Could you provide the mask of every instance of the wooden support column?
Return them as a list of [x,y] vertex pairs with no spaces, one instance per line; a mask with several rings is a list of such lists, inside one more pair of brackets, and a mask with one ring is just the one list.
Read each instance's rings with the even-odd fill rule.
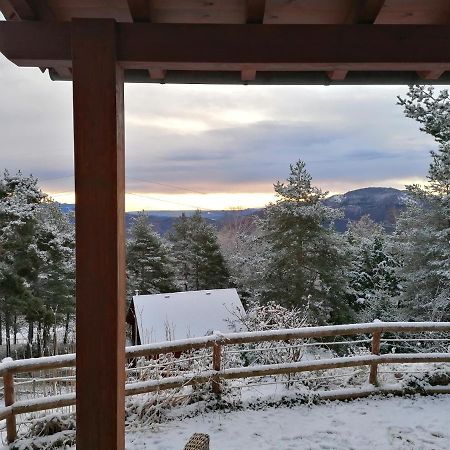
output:
[[[380,355],[381,333],[382,332],[374,332],[372,336],[372,340],[371,349],[373,355]],[[379,385],[378,384],[378,364],[374,363],[375,364],[371,364],[370,368],[369,383],[375,386]]]
[[77,310],[76,325],[77,375],[77,448],[84,450],[124,450],[125,324],[124,190],[124,124],[123,71],[116,61],[116,22],[109,19],[77,19],[72,21],[73,96],[75,160],[76,224],[76,288]]

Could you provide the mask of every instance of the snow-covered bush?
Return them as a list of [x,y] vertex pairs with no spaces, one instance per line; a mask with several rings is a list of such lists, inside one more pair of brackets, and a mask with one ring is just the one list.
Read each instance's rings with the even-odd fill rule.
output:
[[39,450],[43,449],[48,450],[66,448],[71,448],[75,443],[75,437],[76,423],[74,414],[60,414],[54,413],[52,414],[42,414],[38,416],[34,416],[30,421],[28,425],[25,433],[21,435],[15,443],[11,445],[10,450]]
[[[245,313],[238,311],[234,312],[235,320],[230,323],[230,327],[235,331],[263,331],[305,327],[308,325],[308,308],[302,310],[295,308],[287,308],[274,302],[269,302],[265,304],[260,304],[253,302],[248,305],[247,311]],[[239,345],[234,348],[228,346],[225,352],[225,360],[227,365],[236,367],[242,365],[246,366],[260,364],[274,364],[286,362],[296,362],[301,360],[304,352],[303,340],[297,339],[284,342],[276,341],[265,341]]]

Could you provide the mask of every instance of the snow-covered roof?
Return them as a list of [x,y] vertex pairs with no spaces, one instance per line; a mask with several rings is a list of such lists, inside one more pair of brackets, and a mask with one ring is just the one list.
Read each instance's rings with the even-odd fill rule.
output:
[[141,344],[170,340],[204,336],[214,331],[230,332],[228,321],[236,318],[236,313],[243,314],[244,310],[236,289],[221,289],[181,292],[165,294],[139,295],[132,297]]

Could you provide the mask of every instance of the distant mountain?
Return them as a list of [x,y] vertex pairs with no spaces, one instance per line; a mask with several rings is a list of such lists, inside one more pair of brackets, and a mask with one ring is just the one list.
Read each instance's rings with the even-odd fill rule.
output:
[[395,225],[396,219],[401,211],[405,208],[408,192],[392,188],[374,187],[368,187],[329,197],[323,202],[328,206],[344,210],[344,218],[337,222],[336,226],[339,231],[345,231],[349,221],[356,221],[365,215],[369,215],[373,221],[382,225],[388,231],[392,231]]
[[[242,217],[255,215],[259,213],[262,209],[252,208],[241,210],[220,210],[202,211],[202,215],[205,220],[219,229],[221,229],[223,225],[237,216]],[[184,212],[185,215],[190,216],[196,211],[191,210],[189,211],[145,211],[156,230],[161,234],[167,233],[171,228],[178,217]],[[127,230],[130,227],[133,219],[140,212],[128,212],[126,215],[126,220]]]
[[62,212],[66,214],[74,212],[75,208],[75,205],[73,204],[59,203],[59,206]]
[[[344,218],[336,222],[336,228],[342,232],[346,230],[348,222],[358,220],[365,215],[369,215],[375,222],[384,226],[387,231],[392,231],[394,227],[396,218],[405,207],[408,192],[392,188],[370,187],[351,191],[344,194],[334,195],[323,201],[328,207],[344,209]],[[236,216],[244,216],[261,215],[263,209],[252,208],[243,210],[202,211],[203,217],[210,223],[214,225],[219,229]],[[165,234],[170,229],[177,218],[181,215],[182,211],[145,211],[156,230],[161,234]],[[126,212],[126,228],[129,230],[133,220],[139,212]],[[74,204],[60,204],[62,211],[66,213],[74,211]],[[183,211],[187,216],[192,215],[195,211]]]
[[[243,210],[220,210],[202,211],[202,215],[207,222],[215,226],[219,229],[227,222],[238,216],[250,216],[259,214],[262,210],[255,207]],[[176,219],[183,213],[188,216],[194,215],[195,210],[181,211],[142,211],[148,215],[152,224],[160,234],[164,234],[171,229]],[[134,212],[127,212],[125,216],[126,229],[129,230],[132,224],[133,220],[141,211],[136,211]],[[67,204],[61,203],[60,206],[61,210],[65,213],[73,213],[75,209],[75,204]]]

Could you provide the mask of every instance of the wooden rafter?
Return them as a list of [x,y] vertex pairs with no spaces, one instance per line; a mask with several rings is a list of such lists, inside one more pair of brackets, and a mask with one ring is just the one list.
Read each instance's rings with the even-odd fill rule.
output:
[[335,81],[338,80],[343,80],[346,78],[348,71],[346,70],[335,70],[331,71],[327,71],[327,75],[330,79]]
[[384,5],[386,0],[353,0],[352,5],[350,9],[346,19],[346,23],[351,24],[371,24],[375,23],[380,12]]
[[36,15],[29,1],[27,0],[8,0],[8,3],[11,9],[14,11],[16,19],[23,20],[36,20]]
[[[249,24],[262,24],[264,21],[264,17],[266,4],[266,0],[246,0],[246,22]],[[256,76],[256,70],[250,69],[245,69],[241,71],[241,80],[245,82],[246,81],[251,81],[255,80]]]
[[132,18],[134,22],[151,22],[151,0],[127,0],[128,7]]
[[[20,20],[33,21],[38,20],[51,21],[55,21],[56,17],[45,0],[6,0],[15,13],[15,19]],[[50,70],[58,74],[58,78],[69,80],[71,79],[71,72],[68,67],[60,66],[50,67]],[[44,71],[44,67],[40,68]]]
[[264,20],[266,1],[264,0],[246,0],[246,22],[250,24],[262,24]]
[[28,1],[32,7],[35,13],[37,20],[48,21],[52,21],[56,20],[55,14],[48,4],[47,0],[28,0]]
[[[346,23],[351,24],[374,24],[386,0],[353,0],[352,4],[346,19]],[[332,80],[344,80],[348,74],[348,70],[336,70],[327,72],[328,77]]]
[[426,80],[437,80],[442,76],[445,71],[443,70],[430,70],[426,71],[418,71],[418,75],[419,75],[421,79]]
[[154,80],[164,80],[164,79],[166,75],[166,71],[162,69],[158,69],[152,68],[154,69],[149,69],[149,74],[151,79]]
[[251,81],[255,80],[256,76],[256,70],[252,69],[243,69],[241,72],[241,77],[242,81]]

